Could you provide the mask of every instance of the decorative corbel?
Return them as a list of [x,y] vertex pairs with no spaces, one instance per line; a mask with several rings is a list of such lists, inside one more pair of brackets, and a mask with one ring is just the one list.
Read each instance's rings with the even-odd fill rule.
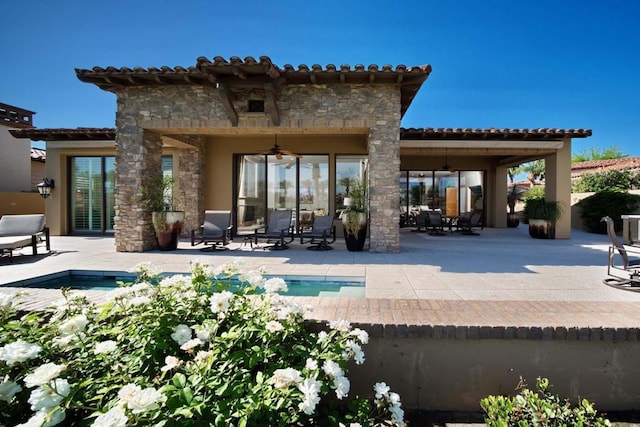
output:
[[264,87],[265,91],[265,95],[266,101],[271,117],[272,122],[274,126],[280,126],[280,115],[277,103],[278,96],[273,83],[267,83]]
[[227,83],[218,82],[218,87],[223,105],[229,118],[231,122],[232,126],[237,127],[239,122],[237,113],[233,105],[232,99],[233,95]]

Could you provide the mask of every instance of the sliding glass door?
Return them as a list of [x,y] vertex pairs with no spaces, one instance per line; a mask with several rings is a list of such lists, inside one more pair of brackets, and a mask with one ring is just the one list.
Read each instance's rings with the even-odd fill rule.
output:
[[73,157],[70,162],[70,223],[72,233],[100,233],[113,232],[115,212],[115,157],[106,156],[104,157]]

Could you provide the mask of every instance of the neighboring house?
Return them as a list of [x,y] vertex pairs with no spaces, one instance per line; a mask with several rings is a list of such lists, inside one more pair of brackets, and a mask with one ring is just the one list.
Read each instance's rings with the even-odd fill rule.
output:
[[[452,214],[473,210],[483,212],[487,226],[506,227],[507,168],[535,159],[545,159],[547,197],[570,204],[571,139],[591,136],[590,129],[470,129],[400,128],[401,119],[432,70],[429,65],[415,67],[367,66],[276,66],[269,57],[251,58],[201,58],[191,67],[77,69],[77,78],[117,95],[116,129],[25,129],[13,131],[13,136],[47,141],[47,177],[54,178],[57,186],[47,202],[47,220],[53,234],[106,233],[114,231],[117,251],[141,251],[156,247],[150,214],[140,200],[141,190],[150,177],[172,172],[178,183],[175,196],[185,211],[186,230],[201,224],[205,209],[233,209],[234,230],[242,232],[263,221],[272,209],[315,210],[336,213],[343,209],[343,200],[351,178],[366,177],[369,183],[370,229],[370,251],[394,253],[400,251],[399,220],[401,210],[417,203]],[[557,225],[557,238],[570,238],[570,218],[563,218]],[[302,158],[277,150],[281,148]]]
[[30,151],[31,164],[31,191],[37,191],[36,186],[43,181],[43,179],[46,175],[46,170],[45,166],[46,158],[46,150],[41,149],[32,147]]
[[22,129],[32,129],[34,112],[2,103],[0,103],[0,154],[0,192],[25,192],[32,191],[31,180],[31,158],[30,154],[31,144],[30,140],[16,139],[10,132],[10,130]]
[[592,173],[600,173],[607,172],[611,170],[623,170],[628,169],[634,172],[640,171],[640,157],[623,157],[623,158],[600,160],[595,160],[575,163],[571,165],[571,180],[574,181],[580,178],[585,174]]

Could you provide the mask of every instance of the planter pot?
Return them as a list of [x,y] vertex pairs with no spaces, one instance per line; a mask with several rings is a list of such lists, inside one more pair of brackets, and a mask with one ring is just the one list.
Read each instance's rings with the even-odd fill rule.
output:
[[184,218],[184,212],[180,211],[169,211],[165,212],[152,212],[152,219],[156,235],[156,239],[159,250],[165,251],[176,250],[178,245],[180,234],[183,226]]
[[[349,251],[363,251],[366,240],[367,228],[367,218],[365,213],[357,212],[349,212],[342,215],[343,228],[346,246]],[[357,224],[357,233],[351,232]]]
[[529,233],[531,237],[541,239],[555,239],[555,226],[546,220],[534,219],[529,219]]
[[507,213],[507,227],[514,228],[518,227],[520,221],[519,217],[519,213]]

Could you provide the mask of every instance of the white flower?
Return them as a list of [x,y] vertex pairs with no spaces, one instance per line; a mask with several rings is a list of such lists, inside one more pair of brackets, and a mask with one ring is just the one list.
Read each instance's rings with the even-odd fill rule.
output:
[[380,399],[387,396],[390,390],[390,389],[389,385],[388,387],[385,382],[379,382],[381,383],[376,383],[374,386],[375,397],[376,399]]
[[342,368],[340,367],[338,363],[334,362],[335,361],[327,360],[329,361],[325,361],[322,367],[323,371],[330,377],[332,378],[336,378],[344,375]]
[[318,334],[317,342],[320,344],[327,340],[328,336],[327,332],[325,331],[320,331]]
[[165,359],[165,366],[162,367],[161,370],[163,372],[178,368],[182,363],[182,361],[176,357],[172,356],[166,356]]
[[0,293],[0,310],[2,310],[7,309],[12,307],[14,300],[16,296],[15,294]]
[[190,269],[191,273],[195,273],[197,269],[202,269],[202,274],[207,277],[211,277],[214,273],[213,269],[207,261],[208,260],[201,258],[190,261]]
[[66,415],[63,409],[59,407],[57,407],[50,410],[46,409],[41,410],[36,412],[27,422],[20,424],[14,427],[52,427],[60,423],[65,419]]
[[368,344],[369,338],[369,333],[365,331],[358,328],[354,328],[350,333],[350,335],[356,336],[356,337],[360,343],[364,345]]
[[22,390],[21,386],[15,382],[10,380],[10,376],[6,375],[3,380],[0,384],[0,400],[7,401],[5,402],[10,402],[15,395]]
[[316,406],[320,401],[319,393],[321,389],[321,383],[313,378],[308,378],[298,385],[298,389],[303,393],[303,401],[299,405],[299,409],[303,411],[306,415],[313,415]]
[[286,292],[288,289],[286,282],[281,278],[270,278],[264,282],[264,286],[265,292],[269,293]]
[[203,363],[207,361],[207,359],[213,355],[213,351],[202,351],[202,350],[198,352],[194,358],[195,363]]
[[400,405],[399,404],[397,405],[392,405],[388,407],[389,412],[391,413],[392,419],[397,425],[403,426],[404,424],[404,412]]
[[273,333],[278,332],[284,330],[284,329],[283,325],[279,322],[275,321],[269,321],[265,326],[265,327],[269,332]]
[[122,387],[118,393],[119,398],[122,403],[127,404],[130,399],[131,399],[138,393],[142,390],[141,387],[135,384],[128,384]]
[[153,285],[147,282],[140,282],[142,283],[137,283],[130,286],[130,289],[133,293],[138,294],[145,294],[152,290],[153,290]]
[[315,371],[317,368],[318,370],[318,364],[316,360],[309,358],[308,357],[305,364],[305,368],[310,371]]
[[160,268],[150,262],[142,262],[137,264],[132,268],[128,272],[137,274],[143,277],[154,277],[158,275],[162,272]]
[[25,385],[29,388],[32,388],[36,386],[40,386],[49,383],[52,379],[56,378],[66,369],[66,365],[57,365],[53,363],[47,363],[42,365],[35,369],[32,373],[25,376],[24,381]]
[[247,282],[252,286],[258,288],[262,288],[265,281],[262,274],[262,271],[258,270],[253,270],[240,275],[239,279],[243,282]]
[[234,293],[227,291],[223,291],[218,293],[213,294],[210,298],[210,303],[211,309],[213,313],[223,313],[227,311],[230,307],[230,302],[234,297]]
[[97,343],[94,348],[94,354],[105,354],[113,352],[117,349],[117,345],[116,341],[111,340],[108,340]]
[[269,380],[269,383],[273,385],[274,387],[279,389],[288,387],[293,384],[297,384],[301,382],[302,378],[299,371],[295,369],[291,368],[285,368],[283,369],[277,369]]
[[59,327],[59,331],[62,336],[75,335],[83,332],[88,323],[86,316],[81,314],[68,319],[62,323]]
[[35,344],[31,344],[19,339],[13,343],[0,347],[0,359],[6,362],[8,366],[12,366],[13,364],[36,358],[43,348]]
[[191,284],[189,276],[176,274],[162,279],[158,285],[162,288],[182,288],[187,286]]
[[28,400],[33,411],[37,411],[58,406],[62,399],[68,395],[70,391],[70,386],[66,379],[62,379],[58,378],[53,381],[52,384],[43,385],[34,389],[31,394]]
[[329,326],[331,329],[343,332],[348,332],[350,328],[350,324],[348,321],[344,320],[334,320],[329,323]]
[[350,382],[347,377],[343,376],[335,377],[333,384],[333,388],[335,389],[336,395],[338,399],[342,399],[348,395],[350,388]]
[[80,334],[78,335],[70,335],[61,337],[57,337],[52,340],[54,341],[52,341],[54,345],[61,348],[61,349],[65,349],[85,337],[85,334]]
[[129,397],[127,401],[127,406],[132,412],[134,414],[151,411],[158,408],[160,403],[163,399],[163,394],[151,387],[141,390]]
[[363,350],[362,352],[361,346],[354,341],[348,339],[345,344],[346,348],[342,355],[344,360],[348,360],[353,357],[354,361],[358,364],[363,364],[365,360],[365,356]]
[[126,427],[127,425],[128,419],[123,408],[121,406],[117,406],[104,413],[97,417],[92,425],[94,427]]
[[140,296],[136,296],[127,300],[127,306],[132,307],[134,307],[144,305],[151,303],[151,298],[147,296],[141,295]]
[[188,351],[198,346],[199,345],[203,345],[201,344],[205,343],[198,338],[193,338],[183,343],[180,348],[181,349],[185,351]]
[[174,332],[171,334],[171,338],[179,344],[177,345],[181,345],[188,341],[192,338],[192,331],[190,327],[183,324],[181,324],[174,328]]
[[204,342],[207,342],[211,340],[211,332],[204,327],[205,326],[198,325],[193,328],[195,330],[197,338],[198,338]]

